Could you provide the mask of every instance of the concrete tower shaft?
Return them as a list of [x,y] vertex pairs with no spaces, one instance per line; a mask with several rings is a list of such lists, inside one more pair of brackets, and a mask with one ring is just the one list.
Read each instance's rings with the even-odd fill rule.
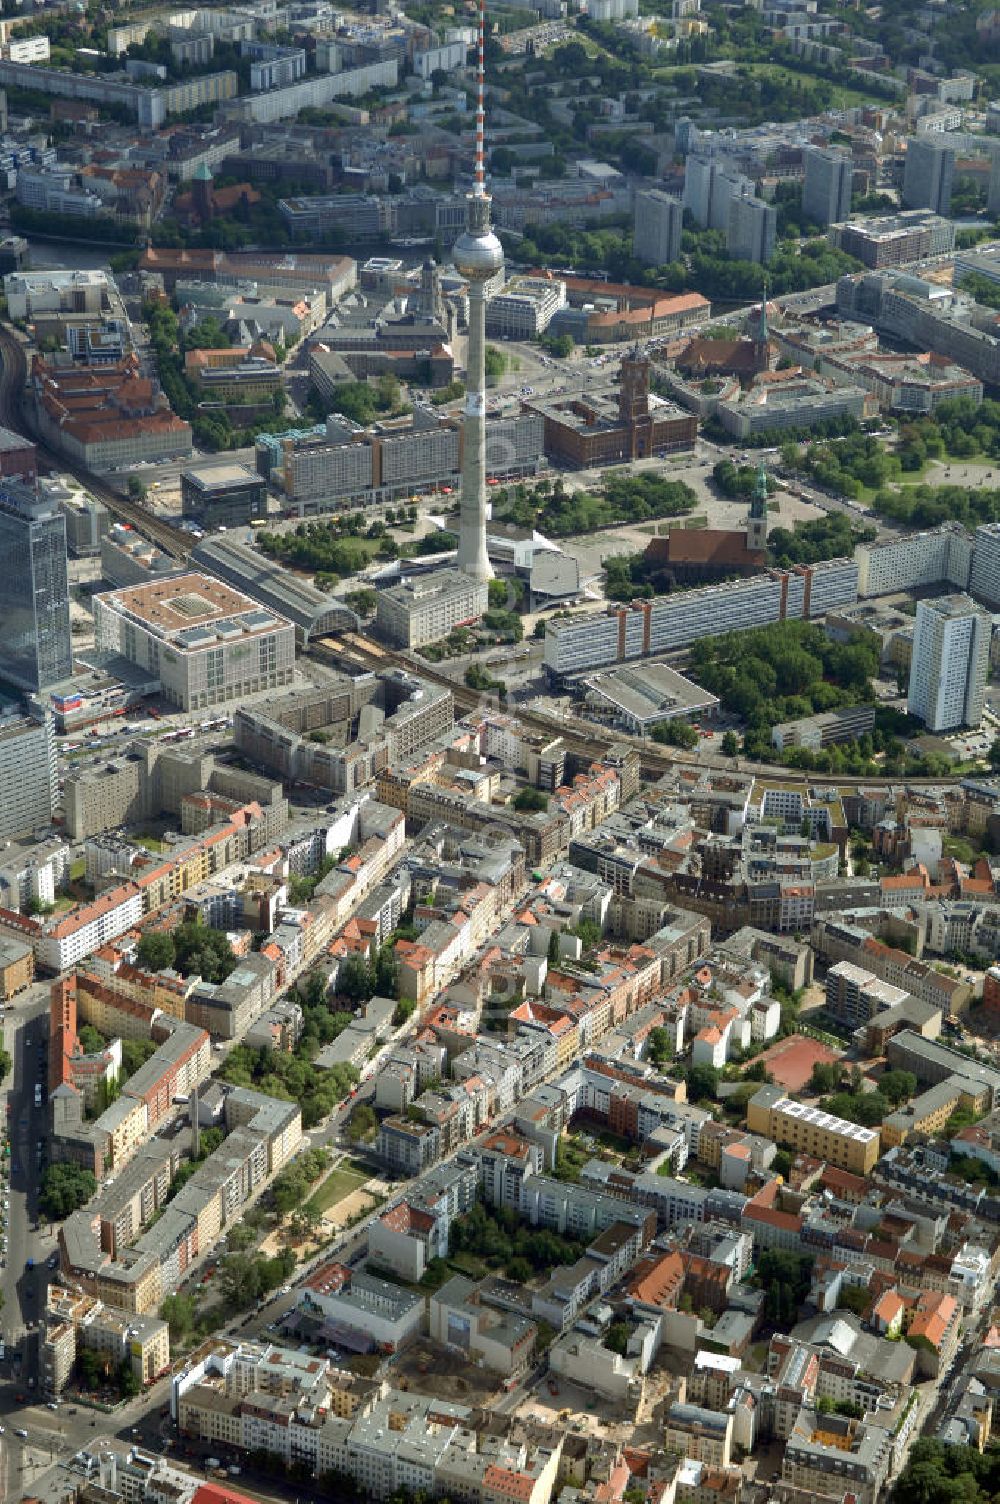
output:
[[476,579],[487,580],[493,577],[486,549],[485,372],[485,284],[504,268],[503,247],[491,227],[490,199],[485,190],[484,93],[485,0],[479,3],[475,178],[473,190],[468,198],[466,228],[454,247],[454,265],[468,283],[469,308],[466,371],[466,395],[463,425],[463,456],[458,557],[458,569]]

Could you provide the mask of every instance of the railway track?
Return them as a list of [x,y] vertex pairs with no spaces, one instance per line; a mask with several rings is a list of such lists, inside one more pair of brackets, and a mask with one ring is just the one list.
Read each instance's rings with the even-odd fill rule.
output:
[[[584,757],[599,761],[612,744],[631,746],[639,753],[643,777],[654,780],[671,771],[738,773],[752,775],[778,785],[844,789],[873,788],[904,783],[915,790],[955,786],[962,781],[957,774],[934,779],[869,778],[855,775],[835,776],[791,770],[782,766],[710,757],[693,758],[678,750],[651,747],[648,741],[626,734],[609,733],[603,736],[595,727],[574,718],[565,719],[519,706],[514,712],[519,720],[549,734],[560,735],[571,750]],[[468,713],[484,702],[482,693],[458,684],[426,663],[416,663],[404,653],[389,650],[361,635],[347,632],[317,640],[310,649],[321,660],[338,667],[345,658],[368,670],[398,667],[451,690],[458,712]]]
[[72,475],[118,520],[126,523],[170,556],[183,563],[190,555],[192,542],[187,534],[125,497],[111,485],[68,458],[51,449],[39,436],[25,400],[27,364],[24,348],[8,326],[0,326],[0,422],[15,431],[27,435],[36,446],[40,463],[45,469]]

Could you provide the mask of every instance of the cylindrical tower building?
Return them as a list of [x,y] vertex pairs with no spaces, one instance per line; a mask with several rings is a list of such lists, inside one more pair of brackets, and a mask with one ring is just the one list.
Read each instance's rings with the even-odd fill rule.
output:
[[467,228],[455,245],[453,256],[455,266],[468,283],[469,314],[465,404],[463,426],[463,456],[459,538],[457,562],[461,571],[479,580],[489,580],[493,574],[486,550],[485,377],[485,284],[503,269],[503,247],[492,229],[490,219],[490,199],[485,190],[484,127],[484,70],[485,0],[480,0],[478,43],[478,94],[477,101],[474,188],[467,201]]

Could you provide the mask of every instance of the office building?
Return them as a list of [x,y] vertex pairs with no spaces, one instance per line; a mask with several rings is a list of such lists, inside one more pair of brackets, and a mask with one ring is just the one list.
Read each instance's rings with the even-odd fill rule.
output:
[[443,569],[403,580],[398,584],[379,592],[376,619],[378,630],[392,645],[413,648],[445,638],[454,627],[469,624],[482,616],[487,608],[487,582],[473,579],[460,570]]
[[189,457],[192,445],[191,426],[172,412],[155,383],[141,375],[135,355],[100,367],[66,367],[35,356],[32,368],[35,415],[42,438],[87,469],[99,472],[143,462]]
[[267,488],[265,480],[244,465],[223,462],[204,469],[183,471],[181,475],[182,510],[185,517],[197,517],[210,529],[247,524],[267,517]]
[[[934,529],[861,545],[856,552],[859,568],[858,595],[876,597],[946,583],[958,590],[971,590],[977,597],[992,603],[989,593],[982,593],[976,582],[976,565],[980,567],[980,584],[985,584],[990,573],[990,545],[995,537],[997,580],[996,604],[1000,605],[1000,528],[993,524],[977,530],[975,544],[966,530],[957,522],[947,522]],[[983,533],[991,534],[980,552],[980,538]]]
[[873,704],[858,704],[831,711],[776,724],[772,729],[772,744],[779,750],[797,746],[816,751],[839,742],[854,740],[873,731],[875,721],[875,708]]
[[955,594],[933,600],[918,601],[907,705],[909,714],[918,717],[931,732],[949,731],[964,725],[978,727],[981,722],[989,664],[989,653],[992,625],[990,616],[967,595]]
[[749,1131],[859,1175],[868,1175],[879,1156],[879,1131],[866,1128],[786,1097],[779,1086],[763,1086],[748,1103],[747,1118]]
[[141,127],[156,129],[163,125],[169,115],[183,113],[236,98],[240,87],[237,72],[229,71],[187,78],[157,88],[127,79],[120,74],[109,77],[87,73],[74,73],[65,69],[41,67],[33,63],[0,61],[0,87],[21,88],[60,97],[120,108],[133,116]]
[[777,231],[777,209],[750,192],[733,197],[728,205],[727,249],[731,257],[765,265],[773,257]]
[[566,283],[555,278],[518,276],[509,280],[502,291],[490,297],[486,305],[486,333],[492,337],[523,340],[531,340],[546,330],[555,314],[567,304]]
[[680,251],[684,205],[680,200],[658,189],[637,192],[635,200],[633,251],[635,258],[649,265],[661,265],[677,261]]
[[66,520],[68,551],[71,557],[78,558],[93,556],[100,553],[102,539],[109,529],[110,519],[107,509],[70,476],[42,478],[39,484],[39,493],[47,496],[61,508]]
[[[294,503],[299,516],[336,510],[346,505],[362,507],[412,496],[414,492],[459,484],[462,472],[464,429],[456,421],[418,403],[411,418],[387,421],[367,430],[335,414],[315,429],[257,436],[256,467]],[[486,460],[489,475],[501,479],[520,478],[538,473],[543,457],[544,424],[541,417],[527,410],[514,416],[491,419],[486,438]]]
[[37,478],[37,455],[36,446],[21,435],[6,428],[0,428],[0,480],[13,479],[28,485],[34,485]]
[[871,269],[904,265],[931,256],[949,253],[955,246],[955,224],[949,219],[922,208],[896,214],[832,225],[828,236],[833,244]]
[[115,522],[110,525],[100,542],[101,577],[110,586],[119,587],[144,583],[155,577],[167,576],[179,571],[178,561],[161,550],[130,526]]
[[908,1028],[897,1033],[885,1043],[886,1061],[891,1068],[911,1071],[922,1085],[931,1085],[957,1077],[972,1083],[986,1094],[988,1108],[994,1112],[1000,1104],[1000,1072],[966,1055],[936,1039],[924,1037],[914,1029]]
[[859,421],[865,417],[871,400],[863,387],[852,385],[835,385],[812,376],[806,375],[753,388],[748,398],[743,392],[717,401],[716,417],[727,432],[742,440],[756,435],[790,429],[808,429],[833,419],[849,416]]
[[69,313],[100,315],[110,292],[107,273],[97,269],[67,271],[59,270],[13,272],[4,277],[4,291],[10,317],[16,321],[35,319],[44,314]]
[[[966,295],[938,282],[930,282],[913,274],[885,271],[840,278],[837,284],[838,316],[873,325],[881,334],[893,336],[910,345],[953,360],[986,385],[1000,385],[1000,341],[979,309],[971,320],[966,305]],[[956,257],[955,280],[959,283],[969,273],[978,272],[994,281],[1000,280],[1000,264],[995,257],[968,252]]]
[[49,167],[23,167],[18,171],[15,192],[17,202],[26,208],[40,212],[58,214],[70,218],[96,217],[104,212],[104,204],[100,196],[79,186],[75,169],[54,164]]
[[949,215],[955,169],[956,153],[954,147],[931,134],[911,138],[907,144],[902,195],[903,204],[910,209],[926,208],[941,216]]
[[0,677],[22,689],[36,692],[62,681],[72,673],[72,646],[70,627],[65,517],[50,497],[40,497],[31,489],[16,482],[0,482],[0,551],[4,565],[0,593]]
[[811,620],[856,601],[858,572],[855,560],[843,558],[809,566],[796,566],[788,571],[773,569],[752,577],[622,605],[612,604],[605,610],[549,620],[546,627],[544,662],[548,676],[558,680],[568,675],[683,648],[701,638],[791,619]]
[[187,711],[239,700],[250,694],[292,683],[294,675],[294,629],[290,623],[233,588],[207,575],[188,573],[161,581],[94,596],[95,633],[98,647],[118,653],[159,677],[161,693],[172,703]]
[[203,402],[239,406],[253,406],[270,403],[282,386],[281,370],[273,358],[273,350],[265,342],[251,346],[216,350],[190,350],[185,357],[185,375],[197,384]]
[[825,225],[845,220],[850,213],[853,175],[853,164],[851,156],[843,151],[810,146],[803,151],[804,175],[802,208],[804,220]]
[[969,591],[977,600],[995,610],[1000,609],[1000,523],[986,523],[976,529],[972,558],[971,571],[967,577]]
[[47,712],[42,718],[14,715],[0,720],[0,839],[6,840],[50,825],[57,795],[57,772],[53,717]]

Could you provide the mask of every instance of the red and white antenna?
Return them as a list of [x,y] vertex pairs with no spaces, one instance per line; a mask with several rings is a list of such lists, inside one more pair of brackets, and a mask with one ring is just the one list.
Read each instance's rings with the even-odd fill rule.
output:
[[477,100],[475,130],[475,162],[474,197],[485,197],[485,150],[484,146],[485,120],[484,94],[485,88],[485,0],[479,0],[478,19],[478,57],[477,80]]

